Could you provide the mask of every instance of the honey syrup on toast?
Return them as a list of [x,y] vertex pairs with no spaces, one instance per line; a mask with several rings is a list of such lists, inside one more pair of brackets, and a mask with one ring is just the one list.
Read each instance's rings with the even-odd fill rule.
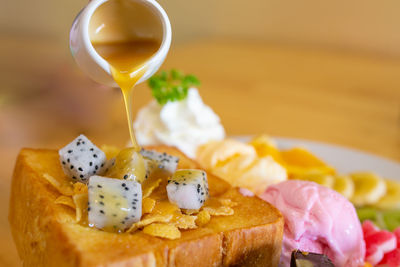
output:
[[146,63],[161,45],[155,40],[136,40],[134,41],[115,43],[97,43],[93,44],[96,50],[110,65],[113,78],[121,89],[123,94],[128,122],[130,135],[133,147],[139,152],[140,148],[137,144],[133,128],[132,99],[134,88],[137,83],[147,70]]
[[160,22],[148,14],[149,11],[136,3],[132,1],[116,0],[110,0],[101,5],[92,16],[89,27],[90,38],[93,46],[99,55],[109,63],[111,70],[112,77],[121,89],[123,94],[129,129],[132,144],[136,151],[140,151],[140,147],[137,143],[133,128],[132,99],[134,88],[137,83],[147,71],[147,63],[152,56],[157,52],[160,47],[162,34],[160,30]]

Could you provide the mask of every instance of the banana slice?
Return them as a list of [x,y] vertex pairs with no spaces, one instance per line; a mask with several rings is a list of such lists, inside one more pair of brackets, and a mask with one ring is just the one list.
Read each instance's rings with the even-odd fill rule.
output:
[[392,180],[386,179],[385,178],[385,182],[387,190],[385,195],[381,198],[379,200],[374,206],[377,208],[386,210],[389,209],[399,209],[400,207],[400,183]]
[[354,184],[352,180],[349,176],[345,175],[341,175],[339,176],[335,176],[333,187],[333,189],[341,194],[348,199],[349,199],[353,196],[354,192]]
[[351,178],[354,183],[354,193],[351,199],[354,205],[359,206],[365,205],[369,205],[377,203],[379,199],[385,195],[386,191],[386,184],[384,180],[376,174],[364,172],[354,173],[350,175]]
[[305,178],[309,177],[313,177],[326,176],[333,175],[334,173],[330,167],[323,167],[325,166],[319,167],[314,167],[306,168],[297,166],[289,165],[284,165],[288,173],[288,176],[292,179],[297,179],[300,177],[305,177]]
[[328,175],[316,173],[310,173],[306,175],[300,175],[293,178],[295,179],[309,181],[314,182],[326,187],[331,188],[333,187],[334,183],[334,178],[332,175]]

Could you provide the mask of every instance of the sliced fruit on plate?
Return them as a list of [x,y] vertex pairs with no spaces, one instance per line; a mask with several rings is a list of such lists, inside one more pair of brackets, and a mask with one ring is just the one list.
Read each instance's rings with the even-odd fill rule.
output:
[[380,229],[372,222],[368,220],[362,224],[363,235],[364,233],[364,238],[370,235],[380,231]]
[[281,164],[283,164],[284,163],[281,155],[274,141],[269,136],[265,135],[261,135],[252,139],[249,144],[253,146],[255,149],[259,157],[263,157],[270,156],[276,161]]
[[334,184],[333,185],[333,189],[335,190],[344,196],[348,199],[349,199],[353,196],[354,192],[354,184],[352,180],[349,176],[345,175],[341,175],[339,176],[335,176]]
[[251,146],[236,140],[232,139],[225,139],[222,141],[211,141],[206,144],[199,147],[197,151],[197,160],[202,166],[204,168],[212,170],[215,168],[221,167],[235,158],[241,156],[246,156],[253,159],[258,156],[254,148]]
[[385,195],[386,191],[386,186],[385,182],[382,178],[375,174],[367,172],[361,172],[357,173],[350,174],[351,179],[353,180],[355,190],[352,198],[351,199],[354,205],[359,206],[374,204],[383,196]]
[[299,175],[305,175],[313,173],[316,174],[335,174],[335,169],[325,163],[310,152],[303,148],[299,147],[284,151],[281,151],[281,156],[286,167],[290,178],[295,177]]
[[249,144],[254,147],[259,157],[263,157],[270,156],[277,162],[282,165],[286,168],[290,178],[297,179],[299,176],[304,177],[312,175],[318,175],[335,174],[335,169],[325,163],[306,149],[298,147],[283,151],[280,151],[277,147],[275,143],[271,138],[266,135],[260,135],[251,140]]
[[284,165],[287,171],[289,179],[297,179],[298,177],[319,176],[328,175],[332,175],[334,174],[334,170],[333,170],[329,167],[312,167],[308,168],[290,165]]
[[396,236],[392,233],[388,231],[384,230],[381,230],[370,234],[364,238],[366,243],[367,248],[367,250],[369,246],[377,246],[384,253],[390,252],[390,251],[394,250],[397,246],[397,240]]
[[283,181],[287,179],[287,173],[284,167],[275,161],[273,157],[268,155],[260,158],[253,146],[233,139],[226,139],[219,141],[212,141],[198,148],[197,153],[197,160],[201,167],[222,178],[233,186],[246,188],[257,194],[262,194],[269,185]]
[[397,239],[397,248],[400,248],[400,227],[398,227],[398,228],[394,230],[394,233]]
[[378,202],[373,205],[376,207],[382,209],[399,209],[400,207],[400,183],[392,180],[386,179],[385,178],[386,189],[387,187],[386,194],[380,198]]
[[373,265],[375,265],[379,263],[383,258],[384,255],[382,250],[377,246],[375,245],[371,245],[366,248],[366,261],[367,261]]
[[334,178],[332,175],[318,174],[312,173],[314,174],[310,174],[306,175],[304,174],[294,177],[294,178],[298,180],[302,180],[314,182],[326,187],[331,188],[333,187],[334,183]]
[[386,254],[385,254],[383,258],[379,263],[378,266],[395,267],[396,267],[400,266],[400,248],[398,248]]
[[362,208],[357,208],[357,213],[360,221],[363,222],[367,220],[369,220],[376,224],[380,229],[385,229],[391,231],[395,230],[396,228],[400,226],[400,210],[384,210],[384,211],[377,209],[373,207],[360,207]]
[[362,225],[362,229],[366,246],[366,261],[372,264],[372,265],[376,265],[382,261],[387,254],[393,252],[397,247],[397,238],[395,234],[385,230],[381,230],[370,221],[366,220]]
[[328,166],[324,162],[315,156],[310,152],[303,148],[297,147],[289,150],[283,151],[281,153],[282,157],[286,164],[309,168],[314,167],[319,167]]
[[316,172],[306,172],[299,175],[292,177],[292,179],[303,180],[315,182],[326,187],[333,189],[341,194],[348,199],[352,197],[354,193],[354,184],[352,180],[349,176],[341,175],[342,176],[335,175],[323,174]]

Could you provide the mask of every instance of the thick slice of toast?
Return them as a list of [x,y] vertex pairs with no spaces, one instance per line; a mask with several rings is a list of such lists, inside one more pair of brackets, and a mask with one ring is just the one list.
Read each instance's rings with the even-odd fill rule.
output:
[[[214,196],[225,195],[239,204],[234,207],[234,216],[213,216],[207,225],[191,230],[184,230],[180,239],[168,240],[147,235],[140,231],[130,234],[118,234],[105,232],[76,223],[74,209],[53,203],[60,193],[42,176],[46,173],[59,180],[67,179],[61,168],[57,151],[49,150],[23,149],[18,156],[12,183],[9,219],[14,239],[20,256],[25,266],[173,266],[277,266],[280,256],[283,231],[283,218],[277,209],[256,197],[245,197],[216,176],[208,175],[210,194]],[[198,168],[197,164],[175,149],[161,146],[153,149],[181,157],[178,168]]]

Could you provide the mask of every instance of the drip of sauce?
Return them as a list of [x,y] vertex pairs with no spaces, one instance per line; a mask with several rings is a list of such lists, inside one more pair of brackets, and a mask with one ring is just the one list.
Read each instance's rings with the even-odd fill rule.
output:
[[121,89],[123,94],[131,139],[133,147],[139,152],[140,146],[137,144],[133,128],[132,99],[134,88],[137,83],[147,70],[147,63],[152,56],[157,52],[161,44],[162,31],[161,22],[144,6],[128,0],[110,0],[101,5],[92,16],[89,27],[91,42],[97,53],[109,63],[111,68],[111,73],[115,81]]
[[[103,190],[102,194],[103,198],[98,197],[92,200],[93,202],[98,203],[104,201],[105,203],[104,207],[102,208],[105,214],[115,214],[116,216],[109,216],[107,226],[102,227],[103,230],[109,232],[114,232],[121,233],[124,226],[123,223],[121,224],[120,218],[125,218],[131,210],[130,206],[126,198],[121,197],[119,192],[107,187],[103,187],[102,191]],[[117,228],[114,226],[118,225],[121,227]]]
[[128,122],[129,130],[132,143],[134,148],[139,152],[140,148],[136,141],[135,135],[133,130],[132,99],[134,87],[147,70],[146,63],[157,50],[160,46],[160,43],[156,40],[137,40],[135,41],[117,43],[93,43],[93,45],[96,50],[110,65],[113,78],[121,89],[123,94]]

